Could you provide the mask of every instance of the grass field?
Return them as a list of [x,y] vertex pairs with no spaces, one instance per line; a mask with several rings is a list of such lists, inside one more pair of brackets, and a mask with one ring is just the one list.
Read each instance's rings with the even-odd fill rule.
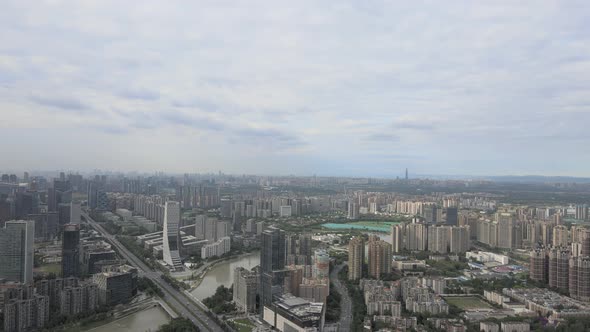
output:
[[477,297],[469,296],[471,297],[445,297],[445,301],[450,305],[453,305],[459,308],[464,310],[475,309],[481,309],[492,308],[492,306],[486,302],[481,299]]
[[61,264],[44,264],[38,268],[38,272],[50,273],[54,273],[58,276],[61,272]]
[[239,332],[251,332],[255,326],[250,320],[246,319],[238,319],[233,321],[233,325],[237,330]]

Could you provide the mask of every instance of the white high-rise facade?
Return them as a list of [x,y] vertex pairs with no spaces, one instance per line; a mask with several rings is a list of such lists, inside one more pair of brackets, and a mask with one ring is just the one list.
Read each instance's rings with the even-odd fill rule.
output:
[[180,256],[180,250],[181,242],[179,230],[180,218],[180,202],[169,201],[165,203],[163,234],[163,261],[170,266],[172,266],[176,269],[182,269],[182,262]]

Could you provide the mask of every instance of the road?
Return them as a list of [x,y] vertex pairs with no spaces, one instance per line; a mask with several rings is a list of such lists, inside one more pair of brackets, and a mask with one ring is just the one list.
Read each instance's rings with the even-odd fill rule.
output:
[[138,268],[139,275],[150,279],[161,288],[165,295],[166,302],[181,316],[189,319],[202,331],[223,332],[222,328],[210,318],[206,314],[201,307],[199,307],[193,299],[183,292],[175,289],[166,282],[161,277],[163,273],[159,271],[154,271],[133,254],[112,235],[105,230],[101,225],[96,222],[83,210],[82,214],[86,219],[88,223],[113,245],[117,248],[120,254],[132,265]]
[[352,313],[352,306],[348,290],[339,280],[338,275],[341,270],[347,263],[342,263],[341,265],[335,266],[330,274],[330,279],[335,287],[337,292],[341,295],[341,310],[339,324],[339,332],[349,332],[351,323]]

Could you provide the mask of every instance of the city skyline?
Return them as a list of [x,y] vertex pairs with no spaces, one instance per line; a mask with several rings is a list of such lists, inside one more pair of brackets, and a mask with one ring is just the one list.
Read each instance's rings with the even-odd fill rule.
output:
[[335,4],[298,2],[287,7],[265,1],[230,5],[215,3],[182,4],[164,3],[141,4],[58,2],[38,3],[6,2],[0,15],[5,42],[0,45],[0,116],[0,136],[11,159],[0,167],[59,169],[66,165],[78,169],[108,168],[125,171],[162,169],[179,173],[194,170],[240,173],[400,176],[406,166],[414,173],[494,175],[524,174],[590,176],[585,166],[590,160],[585,124],[589,122],[587,91],[590,65],[587,3],[540,2],[517,4],[453,2],[424,4],[339,2]]

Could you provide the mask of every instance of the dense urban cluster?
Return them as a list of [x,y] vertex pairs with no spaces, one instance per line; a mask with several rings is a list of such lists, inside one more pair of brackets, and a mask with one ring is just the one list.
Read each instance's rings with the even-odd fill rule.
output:
[[[512,192],[517,185],[497,184],[492,181],[447,181],[439,180],[237,176],[214,174],[131,176],[116,174],[87,176],[62,173],[54,178],[44,175],[3,175],[0,184],[0,292],[4,331],[57,330],[73,325],[82,328],[86,321],[115,319],[141,309],[149,301],[163,307],[172,318],[186,316],[186,321],[173,320],[165,329],[190,323],[197,329],[208,331],[356,331],[508,331],[557,330],[574,323],[585,324],[590,308],[590,235],[588,206],[578,200],[569,204],[568,184],[548,184],[533,186],[534,198]],[[260,259],[254,268],[235,267],[229,285],[219,285],[213,295],[199,301],[190,291],[199,287],[211,267],[252,252]],[[540,198],[557,190],[564,191],[562,201],[545,203]],[[583,193],[588,189],[581,186],[574,189]]]

